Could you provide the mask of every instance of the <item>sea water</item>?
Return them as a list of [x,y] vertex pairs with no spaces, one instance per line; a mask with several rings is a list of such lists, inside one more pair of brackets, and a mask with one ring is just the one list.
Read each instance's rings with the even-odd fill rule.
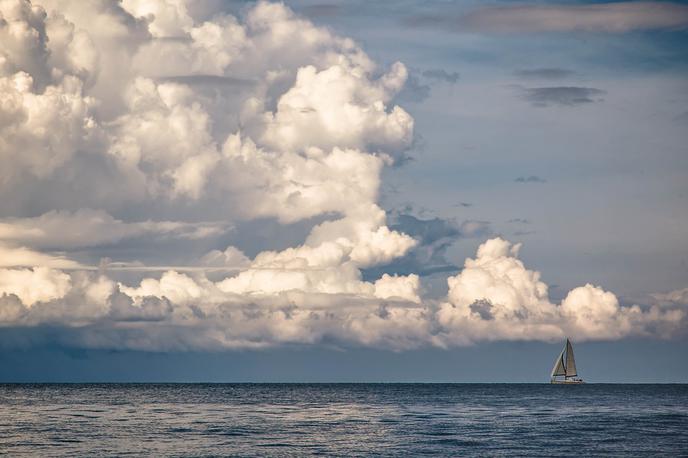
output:
[[688,385],[623,385],[593,384],[572,386],[539,384],[40,384],[0,385],[0,453],[9,456],[284,456],[328,455],[341,456],[668,456],[688,456]]

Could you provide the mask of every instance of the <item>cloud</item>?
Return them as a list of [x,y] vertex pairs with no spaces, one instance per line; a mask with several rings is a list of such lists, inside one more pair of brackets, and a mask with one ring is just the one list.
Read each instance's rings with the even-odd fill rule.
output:
[[406,82],[403,88],[395,99],[403,103],[420,103],[430,97],[433,85],[439,83],[456,84],[460,75],[456,72],[449,72],[443,69],[431,69],[422,71],[419,69],[410,69]]
[[217,250],[213,250],[209,252],[200,259],[200,264],[212,267],[227,267],[240,269],[247,267],[250,263],[250,261],[242,251],[233,246],[229,246],[223,251]]
[[514,72],[515,75],[522,78],[533,79],[540,79],[555,80],[573,76],[577,73],[567,69],[552,67],[543,67],[545,68],[524,69],[518,70]]
[[419,103],[424,101],[430,96],[431,90],[431,86],[427,84],[423,84],[417,75],[412,73],[408,77],[404,88],[397,97],[402,102]]
[[[147,350],[248,348],[325,342],[403,349],[429,345],[445,347],[495,339],[554,339],[570,332],[581,338],[614,338],[639,334],[665,335],[685,316],[680,308],[621,307],[613,294],[588,284],[571,292],[560,306],[549,302],[546,285],[518,259],[518,248],[501,239],[487,240],[459,274],[448,279],[449,295],[440,301],[426,299],[420,276],[434,270],[456,268],[446,257],[447,248],[456,238],[489,236],[488,222],[423,219],[408,215],[388,215],[378,203],[382,170],[403,160],[414,143],[414,118],[396,102],[410,76],[402,62],[380,68],[354,41],[317,26],[280,3],[257,2],[236,16],[218,11],[208,15],[186,1],[140,0],[81,2],[59,0],[0,2],[0,161],[0,324],[4,327],[49,327],[72,346]],[[255,228],[267,221],[281,230],[298,225],[298,232],[252,250],[232,242],[228,229],[250,222]],[[137,260],[152,244],[155,260],[184,261],[189,268],[164,269]],[[417,77],[454,83],[459,74],[432,69]],[[104,259],[97,269],[75,259],[97,259],[102,252],[115,254],[115,261]],[[194,245],[197,252],[180,254],[182,243]]]
[[39,301],[43,302],[63,298],[71,287],[71,280],[70,276],[60,271],[44,267],[36,267],[32,269],[0,269],[0,293],[12,295],[16,296],[26,307],[30,307]]
[[624,33],[640,30],[680,30],[688,27],[688,7],[679,3],[661,2],[623,2],[577,5],[533,5],[499,6],[479,8],[466,14],[458,16],[453,14],[435,15],[423,15],[412,17],[408,21],[411,25],[422,26],[441,26],[457,31],[489,33],[528,33],[581,32]]
[[54,254],[41,252],[22,246],[13,246],[0,243],[0,267],[29,267],[36,266],[49,267],[59,269],[75,269],[84,267],[76,261],[69,259],[62,254]]
[[667,335],[680,329],[686,317],[685,309],[661,309],[655,306],[645,310],[636,305],[625,307],[620,306],[615,295],[591,284],[573,289],[559,305],[551,303],[548,296],[548,286],[541,280],[540,272],[529,270],[518,257],[522,244],[513,244],[500,238],[494,238],[479,246],[475,259],[467,259],[463,269],[457,276],[448,278],[449,288],[447,302],[441,304],[437,313],[438,322],[443,328],[443,337],[451,342],[460,343],[477,339],[502,340],[531,340],[537,335],[539,339],[552,340],[569,336],[578,340],[591,339],[615,339],[630,335],[642,335],[652,331]]
[[[280,150],[313,147],[328,149],[335,146],[353,148],[378,148],[391,152],[402,152],[411,146],[413,121],[409,114],[397,105],[388,113],[385,105],[403,86],[407,78],[407,69],[400,63],[395,63],[387,74],[375,82],[368,82],[360,78],[359,69],[338,65],[319,71],[313,66],[304,67],[298,70],[294,86],[279,98],[276,112],[270,116],[263,140],[267,145]],[[342,122],[346,122],[350,128],[342,130]]]
[[560,87],[551,87],[523,88],[523,97],[535,106],[545,107],[553,105],[566,106],[574,106],[602,101],[600,97],[606,93],[606,91],[594,88],[566,86]]
[[514,182],[519,183],[545,183],[548,181],[547,180],[538,176],[532,175],[528,176],[521,176],[514,179]]
[[[241,271],[211,287],[210,282],[171,271],[158,278],[142,277],[138,286],[116,286],[119,296],[98,299],[99,307],[110,307],[114,314],[97,316],[136,318],[129,308],[155,297],[153,316],[178,310],[165,305],[230,296],[242,304],[254,297],[287,293],[364,295],[370,300],[417,300],[418,277],[383,276],[372,283],[360,280],[360,270],[404,256],[416,241],[386,226],[386,213],[376,205],[382,168],[402,157],[413,141],[413,117],[392,102],[409,75],[401,62],[380,70],[351,39],[340,37],[303,19],[281,4],[258,2],[238,17],[222,13],[199,20],[186,2],[140,1],[79,5],[74,2],[48,0],[32,5],[28,2],[2,3],[2,33],[8,44],[1,52],[0,82],[4,103],[0,117],[3,195],[18,205],[21,216],[3,218],[0,233],[5,267],[87,268],[49,249],[86,249],[144,237],[204,240],[225,232],[233,220],[273,218],[284,224],[320,218],[302,243],[279,251],[263,251],[251,260],[233,246],[211,250],[197,262],[199,268],[231,267]],[[88,295],[89,287],[76,281],[68,294],[24,301],[54,318],[58,312],[75,319],[70,307]],[[24,182],[33,193],[47,195],[55,208],[39,216],[21,205]],[[93,209],[75,208],[72,200],[51,191],[58,179],[68,183]],[[149,267],[132,259],[103,264],[146,271]],[[31,269],[5,272],[17,281],[30,276]],[[189,221],[176,221],[152,215],[189,215]],[[96,161],[105,173],[96,176],[88,161]],[[91,283],[102,279],[84,274],[79,281]],[[208,223],[204,217],[219,217],[224,223]]]
[[467,220],[459,223],[451,219],[436,218],[422,219],[408,213],[401,212],[394,215],[389,228],[407,234],[418,242],[405,256],[395,259],[391,263],[366,270],[366,276],[378,276],[384,272],[392,272],[406,275],[415,273],[421,276],[425,276],[440,272],[457,271],[457,266],[446,258],[446,253],[453,243],[462,238],[478,238],[483,237],[491,233],[489,222],[483,221]]
[[654,300],[663,305],[688,305],[688,288],[684,288],[664,293],[656,293],[651,295]]
[[572,290],[559,305],[551,302],[539,272],[528,270],[518,256],[521,246],[496,237],[480,245],[474,258],[466,259],[462,272],[448,279],[449,295],[439,302],[422,300],[418,275],[383,275],[374,282],[362,281],[355,262],[337,262],[341,252],[332,246],[262,253],[235,276],[211,282],[202,271],[188,274],[168,270],[157,278],[147,277],[132,285],[115,281],[97,272],[63,272],[53,269],[0,269],[0,325],[7,327],[51,326],[74,347],[152,350],[174,350],[265,347],[291,343],[314,344],[323,341],[388,348],[399,350],[429,345],[443,347],[462,345],[488,340],[558,340],[568,335],[578,340],[616,339],[632,335],[670,336],[684,328],[687,311],[683,305],[621,306],[614,294],[590,283]]
[[0,218],[0,240],[9,243],[31,246],[35,248],[70,249],[111,244],[126,239],[141,237],[145,235],[155,235],[159,237],[194,240],[224,233],[232,228],[225,223],[215,223],[211,222],[191,223],[162,221],[125,222],[114,218],[103,210],[81,209],[74,212],[54,210],[37,217],[27,218]]
[[460,77],[459,72],[449,72],[443,69],[431,69],[423,71],[422,75],[427,78],[439,80],[452,84],[456,83]]

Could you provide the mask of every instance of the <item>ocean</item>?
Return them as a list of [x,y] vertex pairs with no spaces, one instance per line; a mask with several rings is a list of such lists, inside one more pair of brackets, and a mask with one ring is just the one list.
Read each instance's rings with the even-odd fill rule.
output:
[[0,454],[10,456],[348,456],[610,456],[688,456],[688,385],[593,384],[570,386],[539,384],[0,384]]

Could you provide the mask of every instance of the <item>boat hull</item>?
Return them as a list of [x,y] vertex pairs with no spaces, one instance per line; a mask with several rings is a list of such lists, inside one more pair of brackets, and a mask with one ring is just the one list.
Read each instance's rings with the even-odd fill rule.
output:
[[586,383],[582,380],[570,380],[562,381],[564,380],[561,380],[557,381],[552,381],[549,383],[554,384],[584,384]]

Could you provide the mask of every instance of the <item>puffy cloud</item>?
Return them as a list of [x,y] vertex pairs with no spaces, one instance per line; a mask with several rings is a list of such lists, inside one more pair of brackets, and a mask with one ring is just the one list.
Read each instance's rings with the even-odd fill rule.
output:
[[205,293],[204,289],[188,276],[174,271],[169,271],[164,273],[160,279],[147,278],[141,281],[140,286],[136,288],[129,287],[119,284],[119,290],[139,303],[147,297],[167,298],[176,304],[183,305],[200,298],[203,293]]
[[46,26],[46,12],[39,6],[33,6],[27,2],[12,0],[3,0],[0,4],[0,39],[3,44],[3,48],[0,52],[0,67],[5,75],[20,72],[31,74],[45,86],[50,80],[50,69],[48,65],[48,56]]
[[375,282],[375,296],[382,299],[396,298],[412,302],[420,302],[419,291],[419,279],[418,275],[413,274],[406,276],[401,276],[384,274],[381,278]]
[[124,170],[129,169],[147,183],[150,195],[167,192],[171,195],[187,195],[194,198],[199,197],[206,183],[208,173],[219,159],[216,146],[209,132],[210,124],[209,114],[194,100],[194,94],[188,86],[171,83],[157,84],[149,79],[137,78],[127,90],[126,101],[129,111],[117,120],[118,131],[109,152],[119,159]]
[[540,272],[528,270],[518,256],[522,244],[513,244],[499,237],[487,241],[479,247],[475,259],[467,259],[463,270],[457,275],[448,279],[449,289],[447,301],[439,306],[438,321],[446,330],[447,340],[463,343],[486,338],[492,340],[506,339],[529,340],[534,338],[551,340],[569,336],[579,340],[588,339],[615,339],[634,334],[646,334],[651,329],[659,335],[670,335],[675,329],[675,324],[685,319],[685,310],[662,310],[656,307],[644,309],[637,305],[622,308],[614,294],[589,284],[573,289],[559,305],[551,303],[548,296],[548,287],[541,279]]
[[275,152],[258,147],[253,140],[236,134],[229,136],[222,149],[223,158],[217,170],[224,172],[229,179],[219,186],[230,192],[230,196],[240,199],[242,204],[239,210],[243,216],[249,218],[275,216],[283,222],[292,222],[326,213],[349,213],[359,208],[369,206],[377,197],[380,181],[379,174],[384,163],[379,157],[356,150],[335,148],[328,152],[315,148],[309,148],[304,155],[293,152]]
[[[161,348],[178,339],[188,346],[260,346],[284,342],[314,342],[324,337],[410,345],[410,327],[421,318],[420,305],[418,276],[384,276],[376,281],[362,281],[361,269],[402,257],[417,243],[414,239],[387,226],[385,213],[377,204],[381,169],[412,143],[413,118],[400,107],[388,106],[407,80],[406,68],[398,62],[383,74],[355,43],[299,17],[283,5],[259,2],[240,19],[223,13],[199,22],[187,2],[174,0],[108,2],[104,0],[83,5],[61,0],[44,0],[41,6],[4,0],[0,9],[10,25],[0,30],[9,45],[2,55],[2,156],[6,161],[4,187],[12,194],[11,181],[27,171],[40,194],[51,180],[67,180],[95,203],[96,209],[74,209],[70,202],[54,201],[63,205],[41,215],[6,217],[0,221],[0,236],[4,269],[2,316],[6,325],[35,325],[48,322],[80,327],[85,345]],[[60,255],[37,251],[51,249],[86,249],[146,236],[202,240],[230,225],[200,221],[197,217],[211,214],[214,220],[274,218],[285,224],[316,217],[321,218],[300,246],[259,253],[250,259],[234,246],[208,252],[189,275],[170,270],[157,277],[143,273],[134,285],[115,281]],[[190,213],[192,222],[112,217],[116,214],[146,214],[147,210],[163,214]],[[81,164],[89,157],[97,158],[106,181],[91,178]],[[211,282],[202,269],[238,270],[230,275]],[[35,297],[24,287],[33,281],[53,282]],[[102,266],[137,266],[125,260]]]
[[[73,2],[46,0],[42,6],[30,6],[28,2],[15,2],[20,8],[7,8],[6,15],[28,32],[15,36],[4,58],[0,154],[10,166],[3,168],[5,184],[25,169],[42,179],[70,174],[85,191],[91,207],[135,200],[143,204],[164,201],[171,207],[183,199],[226,200],[227,218],[277,217],[286,223],[330,212],[343,213],[352,201],[374,202],[379,184],[379,171],[387,159],[410,145],[414,120],[400,107],[385,107],[404,84],[407,69],[399,62],[379,78],[376,67],[353,41],[339,37],[297,16],[282,5],[261,2],[247,11],[243,21],[230,15],[215,15],[212,20],[196,21],[183,1],[127,1],[119,5],[101,1],[77,8]],[[81,151],[104,156],[106,166],[113,194],[106,195],[85,177],[77,176]],[[255,83],[204,93],[204,79],[211,76]],[[232,130],[239,120],[244,132]]]
[[382,277],[376,285],[361,281],[360,268],[381,263],[404,255],[415,243],[413,239],[403,234],[389,230],[384,224],[384,212],[376,207],[369,210],[366,217],[357,214],[333,221],[327,221],[313,228],[304,245],[280,251],[266,251],[257,255],[248,269],[217,284],[221,290],[235,294],[268,295],[294,290],[306,292],[332,294],[354,294],[386,298],[395,296],[417,302],[418,277],[414,275],[407,277]]
[[72,77],[66,78],[58,85],[48,85],[42,93],[37,93],[32,76],[22,71],[9,76],[0,76],[0,92],[3,96],[0,100],[0,160],[13,166],[0,169],[0,185],[10,183],[23,171],[42,177],[47,175],[71,158],[76,150],[88,147],[100,138],[100,130],[90,111],[95,102],[92,98],[82,96],[82,81]]
[[[45,10],[40,6],[17,0],[3,0],[0,4],[0,40],[3,44],[0,55],[0,159],[5,165],[0,171],[0,186],[8,186],[24,171],[42,178],[69,160],[77,150],[91,147],[101,141],[102,132],[92,113],[97,100],[84,94],[84,79],[95,69],[88,36],[73,33],[73,28],[60,17],[48,19]],[[65,54],[73,56],[65,59]],[[48,32],[54,39],[49,39]]]
[[148,29],[153,36],[158,37],[171,37],[183,35],[185,31],[193,25],[193,21],[189,14],[185,2],[180,0],[151,1],[147,0],[123,0],[122,7],[136,17],[143,17],[149,22]]
[[[101,274],[75,271],[69,274],[46,268],[0,270],[0,322],[5,326],[34,326],[46,323],[68,326],[70,343],[97,348],[124,348],[149,350],[239,348],[252,348],[294,343],[332,342],[402,349],[428,345],[440,346],[465,345],[486,340],[552,340],[570,336],[577,340],[622,338],[631,335],[668,336],[684,328],[686,309],[660,306],[621,306],[613,294],[590,284],[572,290],[559,305],[551,303],[539,273],[526,268],[518,258],[519,246],[498,238],[482,243],[474,259],[467,259],[463,271],[451,279],[447,300],[437,303],[421,299],[418,275],[392,276],[386,274],[373,283],[362,281],[355,263],[337,261],[342,255],[340,247],[332,246],[262,253],[237,275],[211,282],[201,271],[189,275],[170,270],[157,277],[144,277],[136,286],[114,281]],[[227,249],[226,256],[245,260],[236,249]]]
[[[0,172],[0,321],[3,326],[50,326],[62,329],[70,344],[101,348],[164,349],[251,348],[290,343],[339,342],[403,349],[426,345],[445,346],[494,339],[607,338],[646,333],[662,334],[668,321],[682,322],[684,311],[672,308],[621,307],[612,294],[590,285],[573,290],[561,305],[552,304],[538,272],[528,270],[518,258],[518,247],[498,238],[486,242],[458,275],[449,279],[449,297],[440,302],[424,299],[418,274],[369,276],[373,269],[427,249],[425,260],[442,260],[447,245],[458,236],[485,236],[486,222],[398,221],[390,225],[378,201],[381,172],[413,144],[413,118],[394,102],[409,76],[401,62],[380,70],[357,44],[294,14],[285,5],[259,2],[237,17],[226,14],[195,16],[196,6],[181,0],[140,0],[77,2],[62,0],[0,0],[0,156],[3,166]],[[125,258],[142,250],[119,250],[121,241],[146,237],[195,243],[197,256],[158,253],[158,259],[193,260],[187,272],[137,264],[132,258],[102,263],[100,270],[68,258],[62,252],[73,249],[80,259],[94,259],[103,251]],[[265,220],[285,225],[301,222],[304,234],[288,245],[256,253],[229,240],[213,241],[237,220]],[[458,75],[431,71],[425,77],[454,82]],[[106,267],[137,266],[142,272],[108,273]]]
[[212,250],[202,257],[200,263],[203,265],[213,267],[227,267],[240,269],[249,266],[250,261],[242,251],[233,246],[228,246],[224,251],[216,250]]
[[561,313],[569,323],[575,334],[584,334],[592,338],[618,338],[630,333],[634,317],[642,318],[642,312],[638,306],[626,307],[622,310],[615,295],[590,284],[571,290],[561,304]]
[[[205,22],[197,26],[187,26],[177,31],[178,39],[156,39],[144,44],[134,57],[133,65],[143,76],[158,77],[184,75],[209,75],[220,76],[225,75],[230,64],[242,57],[242,53],[249,44],[245,30],[233,16],[221,16],[216,18],[211,22]],[[157,34],[153,22],[150,26],[153,34]]]
[[274,148],[292,150],[313,146],[328,149],[336,145],[342,147],[380,149],[387,152],[402,151],[410,146],[412,138],[413,118],[397,105],[388,113],[384,104],[403,86],[407,76],[406,68],[400,63],[396,63],[389,72],[373,84],[362,75],[360,68],[336,65],[319,72],[313,65],[299,69],[294,86],[279,99],[276,112],[269,118],[263,141]]
[[451,303],[464,309],[469,309],[471,304],[479,300],[488,300],[492,305],[492,316],[508,320],[522,316],[536,314],[547,314],[549,306],[547,285],[542,282],[538,272],[527,270],[517,256],[522,244],[513,244],[500,238],[495,238],[483,243],[478,249],[476,259],[467,259],[462,272],[458,276],[448,278],[449,289],[448,298]]
[[[22,303],[29,308],[37,302],[43,302],[63,298],[69,290],[71,286],[71,281],[70,276],[60,271],[44,267],[36,267],[32,269],[0,269],[0,293],[5,294],[11,294],[17,296]],[[8,306],[6,303],[3,308]]]

